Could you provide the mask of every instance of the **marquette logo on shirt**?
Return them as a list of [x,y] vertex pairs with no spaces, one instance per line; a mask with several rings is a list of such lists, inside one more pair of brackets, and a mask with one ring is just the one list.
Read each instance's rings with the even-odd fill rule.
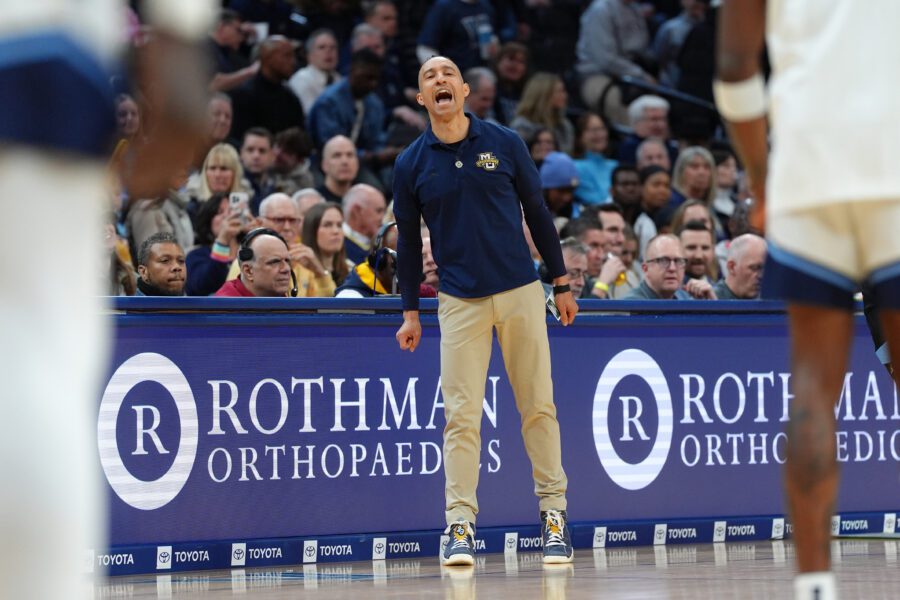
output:
[[477,167],[485,169],[487,171],[494,171],[499,167],[500,161],[492,152],[486,152],[484,153],[479,153],[479,157],[476,163]]

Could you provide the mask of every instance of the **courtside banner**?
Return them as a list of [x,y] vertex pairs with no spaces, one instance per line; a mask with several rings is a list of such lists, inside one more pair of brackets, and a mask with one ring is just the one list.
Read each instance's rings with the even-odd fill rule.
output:
[[[442,434],[444,423],[439,366],[439,332],[432,305],[424,304],[422,344],[414,353],[400,352],[394,337],[401,315],[365,309],[375,305],[396,309],[395,300],[362,301],[340,314],[320,314],[325,302],[204,300],[200,302],[124,303],[118,316],[113,360],[105,379],[97,415],[98,457],[110,491],[112,546],[152,546],[153,564],[202,566],[207,556],[191,547],[192,542],[229,541],[219,560],[242,555],[245,565],[300,562],[306,560],[350,560],[437,553],[396,536],[443,526]],[[771,517],[760,526],[752,518],[784,514],[781,468],[786,455],[784,432],[792,398],[785,316],[770,304],[692,302],[689,312],[676,312],[657,303],[597,303],[582,308],[618,312],[581,314],[573,327],[550,326],[552,365],[571,521],[604,523],[604,529],[585,526],[582,545],[596,548],[659,539],[667,543],[775,538]],[[838,417],[837,450],[843,473],[837,513],[897,512],[897,464],[900,460],[900,409],[893,383],[877,360],[861,317],[843,391],[834,411]],[[538,508],[514,399],[496,342],[483,398],[478,527],[535,526]],[[256,544],[252,541],[371,534],[357,543],[315,548]],[[880,515],[870,521],[838,522],[838,535],[882,531],[886,523]],[[499,532],[492,551],[525,551],[533,533],[523,531],[514,539]],[[701,520],[697,527],[636,528],[614,522]]]

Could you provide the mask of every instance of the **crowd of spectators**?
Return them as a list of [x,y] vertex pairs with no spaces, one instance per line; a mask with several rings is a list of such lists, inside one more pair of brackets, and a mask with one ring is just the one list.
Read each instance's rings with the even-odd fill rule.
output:
[[[329,297],[348,284],[364,296],[390,293],[374,257],[377,233],[391,221],[392,164],[400,152],[427,127],[427,117],[416,99],[418,66],[436,53],[455,60],[471,90],[465,108],[473,117],[505,125],[519,134],[538,169],[546,203],[557,225],[573,289],[582,298],[639,299],[752,299],[758,296],[766,248],[747,223],[748,198],[743,176],[716,116],[703,102],[711,97],[711,56],[707,53],[717,0],[225,0],[206,42],[210,58],[207,136],[191,163],[172,173],[170,191],[157,198],[135,198],[121,185],[115,186],[106,237],[109,250],[109,290],[112,295],[211,295]],[[154,135],[152,107],[145,104],[140,90],[120,90],[114,107],[118,136],[111,164],[134,162],[135,148]],[[435,264],[423,230],[424,291],[440,288],[440,265]],[[139,27],[133,41],[137,53],[150,31]],[[397,235],[388,234],[379,245],[391,247]],[[540,256],[534,251],[535,269],[542,275]]]

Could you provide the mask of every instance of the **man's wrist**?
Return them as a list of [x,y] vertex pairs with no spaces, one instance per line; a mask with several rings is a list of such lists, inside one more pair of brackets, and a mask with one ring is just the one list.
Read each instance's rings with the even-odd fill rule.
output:
[[403,310],[403,317],[404,321],[417,322],[419,321],[419,310]]
[[552,289],[554,294],[554,295],[571,292],[571,288],[569,284],[565,283],[566,284],[554,285]]

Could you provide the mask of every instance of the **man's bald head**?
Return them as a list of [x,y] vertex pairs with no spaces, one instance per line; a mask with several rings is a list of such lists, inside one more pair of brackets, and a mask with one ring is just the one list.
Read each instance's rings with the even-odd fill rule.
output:
[[424,75],[427,71],[436,69],[440,65],[447,66],[448,63],[456,72],[461,78],[462,76],[460,70],[454,61],[444,56],[436,55],[438,56],[433,56],[424,62],[420,68],[418,75],[418,80],[419,88],[421,89]]
[[260,43],[258,50],[261,71],[265,77],[271,80],[282,81],[287,79],[292,75],[296,65],[296,60],[294,54],[294,44],[287,38],[281,35],[274,35],[268,37]]

